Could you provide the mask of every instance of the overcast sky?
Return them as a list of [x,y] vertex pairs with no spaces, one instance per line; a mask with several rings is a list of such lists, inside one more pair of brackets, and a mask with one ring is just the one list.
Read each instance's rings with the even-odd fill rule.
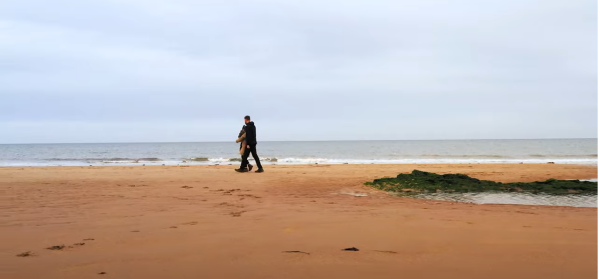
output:
[[451,0],[388,1],[314,0],[292,1],[270,0],[199,1],[191,0],[54,0],[0,1],[0,143],[199,141],[230,141],[235,139],[246,114],[252,115],[258,129],[258,140],[463,139],[512,138],[562,138],[597,137],[597,5],[595,0]]

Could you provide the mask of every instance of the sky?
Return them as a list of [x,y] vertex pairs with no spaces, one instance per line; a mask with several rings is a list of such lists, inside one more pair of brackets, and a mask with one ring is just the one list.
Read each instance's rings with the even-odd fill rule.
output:
[[368,0],[363,1],[341,0],[318,1],[242,0],[197,1],[191,0],[54,0],[0,1],[0,143],[157,142],[234,141],[243,123],[243,115],[251,115],[256,124],[258,140],[362,140],[596,138],[598,130],[597,105],[597,4],[595,0],[468,0]]

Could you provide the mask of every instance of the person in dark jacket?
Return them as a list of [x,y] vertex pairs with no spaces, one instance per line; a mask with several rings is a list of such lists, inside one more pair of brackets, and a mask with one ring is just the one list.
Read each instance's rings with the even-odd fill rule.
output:
[[264,172],[259,158],[257,154],[256,147],[257,143],[256,134],[256,128],[255,124],[251,120],[250,116],[245,116],[244,119],[246,125],[245,128],[246,135],[245,140],[247,145],[244,153],[242,157],[242,162],[240,168],[235,170],[238,172],[248,172],[248,164],[249,166],[248,158],[251,152],[253,157],[258,168],[256,171],[258,174]]

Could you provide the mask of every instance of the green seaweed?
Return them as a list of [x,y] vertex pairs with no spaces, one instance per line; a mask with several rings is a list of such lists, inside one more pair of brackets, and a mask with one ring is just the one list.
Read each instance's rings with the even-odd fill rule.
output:
[[549,179],[545,181],[505,183],[478,179],[470,177],[464,174],[439,174],[415,170],[409,174],[400,174],[394,178],[384,178],[376,179],[371,182],[367,182],[364,184],[384,191],[399,192],[418,192],[423,193],[446,192],[466,193],[469,192],[526,192],[530,193],[563,194],[597,194],[597,182],[574,180],[563,180]]

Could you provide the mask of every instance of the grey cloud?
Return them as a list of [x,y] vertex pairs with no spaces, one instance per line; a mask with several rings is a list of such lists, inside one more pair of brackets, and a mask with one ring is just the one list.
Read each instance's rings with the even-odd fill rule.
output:
[[[165,140],[155,133],[158,128],[169,130],[168,140],[228,140],[232,130],[238,130],[241,115],[251,114],[261,121],[261,134],[264,139],[362,139],[596,137],[597,131],[597,18],[595,1],[320,1],[36,1],[0,2],[0,128],[11,134],[0,134],[0,142],[59,141],[142,141]],[[207,128],[212,133],[192,134],[185,129]],[[72,134],[70,128],[85,130],[86,138]],[[38,127],[35,136],[29,132],[30,127]]]

